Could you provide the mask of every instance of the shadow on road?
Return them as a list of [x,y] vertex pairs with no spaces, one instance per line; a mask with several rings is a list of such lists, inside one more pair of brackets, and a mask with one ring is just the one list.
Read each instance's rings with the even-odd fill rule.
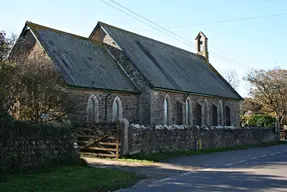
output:
[[187,177],[185,176],[174,179],[167,180],[164,182],[150,185],[149,188],[153,191],[152,189],[156,189],[160,187],[164,184],[164,188],[168,191],[190,191],[192,188],[192,191],[259,191],[266,190],[270,189],[272,191],[275,189],[287,189],[287,184],[286,179],[277,176],[267,175],[262,175],[254,174],[246,172],[222,171],[210,171],[206,172],[202,171],[198,171],[191,174]]
[[[287,190],[287,182],[286,178],[277,175],[269,174],[257,174],[247,167],[246,169],[241,167],[239,171],[233,168],[217,168],[206,171],[202,170],[194,171],[182,171],[168,169],[152,166],[147,167],[145,166],[136,167],[122,166],[116,166],[109,165],[105,168],[118,168],[122,170],[131,171],[136,171],[137,173],[144,174],[153,179],[146,180],[146,182],[142,181],[130,189],[125,190],[131,192],[135,191],[137,192],[146,191],[150,192],[161,191],[193,191],[230,191],[234,192],[239,191],[273,191],[276,189],[280,190],[285,191]],[[272,166],[275,170],[277,165],[282,165],[282,163],[273,163]],[[166,179],[163,182],[158,180],[164,178]],[[284,165],[287,165],[287,162],[284,162]]]
[[[270,156],[266,155],[284,149],[286,145],[263,148],[216,153],[206,155],[192,156],[173,158],[163,162],[145,165],[138,164],[134,166],[131,164],[124,165],[124,164],[117,165],[109,164],[94,164],[92,165],[108,168],[114,168],[123,170],[136,172],[149,178],[146,182],[141,182],[128,191],[134,191],[138,192],[143,191],[148,187],[149,191],[236,191],[273,191],[276,189],[284,191],[287,191],[287,173],[284,172],[284,167],[287,167],[287,153],[281,153]],[[231,162],[236,162],[229,166],[225,166]],[[239,161],[246,158],[247,160],[241,163]],[[164,181],[156,182],[161,179],[165,179]],[[252,157],[259,157],[253,160]]]

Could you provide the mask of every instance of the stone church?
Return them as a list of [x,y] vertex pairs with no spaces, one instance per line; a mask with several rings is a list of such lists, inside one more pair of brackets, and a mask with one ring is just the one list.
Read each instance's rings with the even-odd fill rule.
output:
[[224,126],[238,126],[240,122],[240,102],[242,98],[208,61],[208,39],[201,31],[194,40],[197,46],[196,54],[191,52],[116,27],[99,21],[88,38],[50,28],[30,22],[26,22],[15,47],[25,47],[25,53],[29,55],[37,53],[44,54],[54,65],[71,91],[77,92],[80,98],[79,111],[69,115],[70,120],[84,122],[107,122],[119,120],[125,118],[131,123],[147,125],[152,124],[159,124],[168,125],[172,124],[183,125]]

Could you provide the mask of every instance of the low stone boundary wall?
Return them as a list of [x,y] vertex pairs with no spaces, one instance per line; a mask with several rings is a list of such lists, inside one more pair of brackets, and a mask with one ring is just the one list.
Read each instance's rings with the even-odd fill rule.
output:
[[138,125],[130,125],[128,131],[128,154],[130,155],[142,152],[146,153],[157,152],[174,151],[193,150],[197,149],[201,146],[201,149],[214,148],[230,147],[240,145],[253,144],[257,144],[275,141],[279,140],[278,139],[278,134],[274,128],[231,128],[227,127],[223,128],[207,127],[179,126],[160,126],[146,127]]
[[1,163],[0,172],[14,171],[18,172],[28,170],[46,167],[59,164],[66,163],[72,163],[72,160],[76,160],[78,156],[74,148],[74,136],[71,129],[51,126],[45,125],[33,125],[21,122],[17,122],[12,124],[0,126],[0,159]]

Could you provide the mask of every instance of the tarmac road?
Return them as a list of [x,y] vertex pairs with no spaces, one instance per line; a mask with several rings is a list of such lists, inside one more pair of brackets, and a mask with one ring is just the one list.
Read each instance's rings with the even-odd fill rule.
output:
[[[272,192],[277,191],[287,191],[287,144],[259,148],[254,148],[250,149],[215,153],[205,155],[181,157],[170,159],[164,163],[176,166],[187,167],[194,167],[194,170],[188,169],[185,171],[177,172],[164,178],[136,185],[133,188],[122,190],[126,192],[157,192],[162,191],[166,192],[207,191],[229,191],[233,192],[250,191],[268,191]],[[156,172],[161,172],[159,168]]]

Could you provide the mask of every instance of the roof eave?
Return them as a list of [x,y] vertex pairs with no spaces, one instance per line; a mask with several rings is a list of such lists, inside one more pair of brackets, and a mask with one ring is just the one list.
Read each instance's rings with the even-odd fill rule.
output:
[[69,88],[81,89],[90,90],[105,91],[119,92],[130,93],[137,94],[141,94],[141,92],[140,91],[136,91],[135,89],[135,91],[119,90],[114,89],[98,88],[93,87],[81,86],[68,84],[66,83]]
[[210,67],[213,71],[214,69],[215,74],[225,83],[234,94],[236,94],[239,99],[240,100],[244,100],[240,95],[230,84],[231,83],[228,83],[224,77],[214,68],[212,64],[206,61],[209,68]]
[[183,93],[188,93],[194,95],[202,96],[207,97],[213,97],[222,98],[234,100],[239,100],[237,101],[243,100],[242,97],[238,98],[228,97],[218,95],[214,95],[202,93],[194,92],[190,91],[178,90],[174,89],[170,89],[158,87],[152,87],[153,90],[164,91],[174,92]]

